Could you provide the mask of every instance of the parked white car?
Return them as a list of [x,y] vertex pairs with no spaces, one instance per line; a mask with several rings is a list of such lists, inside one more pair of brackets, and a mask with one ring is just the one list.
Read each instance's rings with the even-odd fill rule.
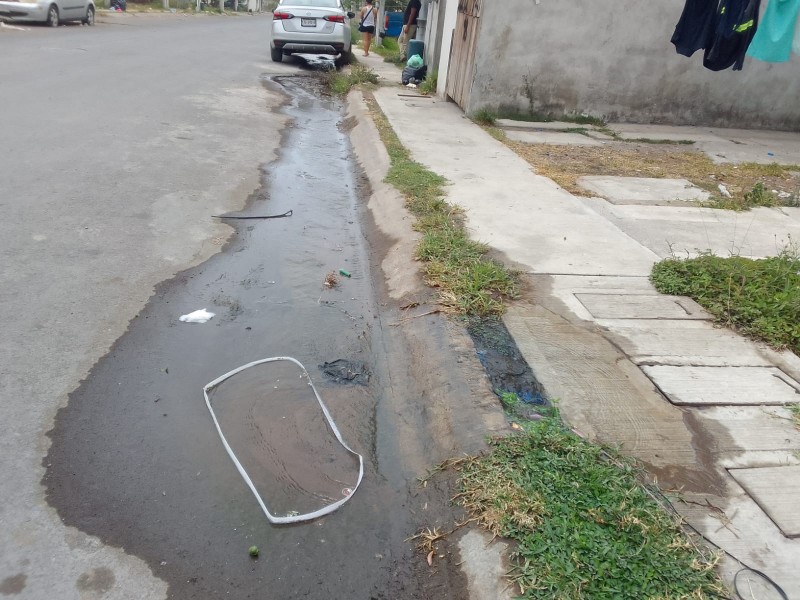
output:
[[283,56],[295,53],[340,55],[340,62],[349,63],[352,45],[350,19],[354,17],[354,13],[345,11],[340,0],[281,0],[274,11],[269,33],[270,50],[272,61],[282,62]]
[[70,21],[79,21],[89,25],[94,25],[96,8],[93,0],[0,0],[0,18],[16,22],[42,22],[56,28],[60,23]]

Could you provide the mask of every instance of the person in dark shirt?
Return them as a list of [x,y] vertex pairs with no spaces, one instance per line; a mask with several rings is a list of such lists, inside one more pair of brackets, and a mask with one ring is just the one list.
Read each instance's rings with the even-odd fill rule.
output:
[[401,48],[401,55],[403,60],[407,59],[407,50],[409,41],[415,38],[417,26],[417,20],[421,6],[420,0],[409,0],[408,4],[405,11],[402,32],[399,41]]

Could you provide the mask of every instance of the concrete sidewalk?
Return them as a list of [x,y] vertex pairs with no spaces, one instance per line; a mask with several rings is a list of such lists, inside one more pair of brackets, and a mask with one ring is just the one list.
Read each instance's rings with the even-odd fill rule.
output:
[[[533,171],[529,164],[464,116],[457,106],[439,99],[415,97],[414,90],[386,84],[374,96],[399,137],[417,161],[449,180],[448,200],[464,208],[470,235],[497,250],[507,263],[522,269],[530,283],[530,296],[510,307],[503,320],[551,398],[557,398],[564,418],[590,438],[616,446],[645,463],[663,489],[681,491],[674,507],[702,534],[729,553],[722,567],[729,580],[743,563],[768,574],[791,598],[800,595],[800,503],[800,433],[793,426],[786,406],[800,401],[800,359],[790,352],[779,353],[713,325],[710,315],[688,298],[659,295],[648,281],[651,265],[674,251],[708,251],[756,256],[775,255],[789,239],[800,239],[800,209],[759,209],[740,214],[691,206],[614,204],[602,199],[576,197]],[[747,155],[741,143],[730,142],[746,161],[774,146],[786,157],[800,157],[800,135],[751,131],[753,156]],[[374,58],[360,59],[391,81],[399,82],[399,70]],[[689,131],[661,128],[645,134],[690,139]],[[728,138],[716,131],[704,133],[719,155]],[[642,129],[626,126],[626,135],[642,137]]]

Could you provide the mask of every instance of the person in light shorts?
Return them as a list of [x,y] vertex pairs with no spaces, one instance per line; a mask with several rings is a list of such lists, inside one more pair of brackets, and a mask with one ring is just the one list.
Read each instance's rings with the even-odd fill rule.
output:
[[408,45],[409,41],[415,38],[417,26],[417,20],[421,6],[420,0],[409,0],[408,4],[405,11],[402,32],[399,39],[401,50],[401,56],[404,61],[408,58],[407,53]]

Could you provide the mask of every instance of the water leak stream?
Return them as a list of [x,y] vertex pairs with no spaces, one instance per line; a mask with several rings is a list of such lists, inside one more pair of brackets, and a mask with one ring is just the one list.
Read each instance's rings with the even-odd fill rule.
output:
[[[342,359],[374,369],[380,320],[370,279],[368,255],[358,212],[357,175],[346,134],[341,130],[342,107],[315,93],[310,78],[285,78],[280,81],[291,101],[282,109],[292,118],[279,159],[265,169],[262,186],[241,214],[280,214],[292,209],[291,218],[230,221],[236,232],[222,253],[158,286],[150,301],[58,414],[45,464],[47,497],[66,523],[146,560],[156,575],[169,582],[170,598],[323,598],[358,599],[426,597],[411,580],[405,537],[415,528],[405,510],[409,492],[400,476],[379,470],[376,409],[381,393],[380,376],[363,386],[326,377],[317,365]],[[334,514],[305,525],[270,526],[223,448],[202,398],[204,384],[247,362],[274,356],[292,356],[304,364],[348,444],[367,459],[364,482],[352,499]],[[268,431],[263,448],[272,453],[252,455],[252,467],[270,466],[264,485],[276,491],[282,511],[293,509],[274,483],[283,481],[326,498],[341,494],[352,478],[352,463],[347,470],[337,462],[343,458],[316,435],[324,429],[317,410],[294,412],[285,403],[266,413],[251,403],[223,416],[232,437],[241,445]],[[178,317],[201,307],[217,314],[206,324],[181,324]],[[333,289],[322,285],[327,273],[348,270]],[[241,381],[234,390],[242,399],[254,382]],[[284,428],[272,422],[277,410],[292,423]],[[260,559],[252,560],[246,552],[252,544],[261,547]],[[330,480],[320,488],[317,484],[321,473]],[[254,431],[255,420],[267,429]]]

